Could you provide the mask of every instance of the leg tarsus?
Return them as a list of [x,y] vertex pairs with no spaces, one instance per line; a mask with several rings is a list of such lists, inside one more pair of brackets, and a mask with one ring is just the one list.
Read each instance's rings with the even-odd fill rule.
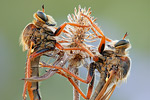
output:
[[23,100],[26,100],[27,94],[26,96],[27,84],[28,84],[27,81],[25,81],[24,86],[23,92],[22,97],[23,95]]

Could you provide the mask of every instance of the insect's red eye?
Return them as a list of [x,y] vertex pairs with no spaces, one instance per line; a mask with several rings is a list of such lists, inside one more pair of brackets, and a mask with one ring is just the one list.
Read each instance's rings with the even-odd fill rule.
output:
[[48,19],[45,13],[44,13],[40,11],[38,11],[37,14],[37,16],[43,20],[43,21],[47,22],[48,20]]

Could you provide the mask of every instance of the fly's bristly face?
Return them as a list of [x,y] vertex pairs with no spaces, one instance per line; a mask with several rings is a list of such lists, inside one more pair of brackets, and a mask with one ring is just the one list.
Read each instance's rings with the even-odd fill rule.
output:
[[39,27],[43,27],[43,25],[50,26],[56,26],[56,23],[52,16],[48,15],[46,15],[46,13],[44,11],[44,6],[42,6],[43,11],[37,11],[34,15],[35,21],[34,19],[34,24],[38,26]]
[[126,39],[122,40],[119,40],[117,43],[116,42],[114,46],[117,54],[120,55],[126,55],[126,50],[127,50],[131,47],[130,44],[129,40],[124,40]]

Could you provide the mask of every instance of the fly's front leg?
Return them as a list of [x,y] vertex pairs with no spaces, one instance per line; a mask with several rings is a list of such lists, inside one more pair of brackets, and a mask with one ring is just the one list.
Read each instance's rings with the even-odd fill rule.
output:
[[78,80],[79,80],[84,83],[88,84],[91,80],[93,78],[87,78],[87,80],[85,80],[77,76],[68,70],[68,69],[56,66],[46,65],[41,63],[41,67],[55,68],[56,69],[64,71],[65,73],[73,77]]
[[57,36],[62,32],[66,25],[69,25],[79,27],[90,27],[88,26],[84,26],[79,24],[71,23],[65,23],[63,24],[59,27],[57,29],[54,34],[54,36]]
[[[25,80],[27,77],[27,79],[31,77],[32,76],[32,72],[31,63],[33,60],[39,56],[40,56],[45,53],[50,51],[52,50],[47,48],[34,52],[31,54],[31,50],[32,48],[33,42],[31,42],[31,45],[28,53],[26,71],[26,75]],[[34,92],[38,91],[33,89],[35,88],[33,87],[32,89],[33,84],[32,86],[32,82],[25,81],[23,95],[23,99],[25,100],[26,98],[26,89],[28,89],[28,93],[29,93],[30,100],[34,100],[34,98],[38,97],[41,98],[38,96],[35,97],[33,93]],[[37,84],[36,82],[35,84]]]
[[[27,60],[26,71],[25,78],[30,78],[32,73],[30,72],[32,71],[31,68],[31,62],[30,58],[32,47],[34,43],[31,41],[30,50],[29,48]],[[25,100],[26,98],[26,90],[28,89],[30,99],[33,100],[34,97],[32,92],[30,91],[32,91],[31,88],[32,83],[30,82],[25,81],[23,93],[23,99]]]

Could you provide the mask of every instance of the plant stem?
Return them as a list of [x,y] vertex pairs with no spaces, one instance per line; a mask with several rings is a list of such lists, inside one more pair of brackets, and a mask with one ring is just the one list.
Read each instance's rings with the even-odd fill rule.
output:
[[[78,91],[73,87],[73,100],[80,100],[80,96]],[[78,68],[73,68],[73,73],[78,76],[79,74]],[[74,77],[74,81],[78,87],[79,85],[80,87],[80,82],[76,79]]]

